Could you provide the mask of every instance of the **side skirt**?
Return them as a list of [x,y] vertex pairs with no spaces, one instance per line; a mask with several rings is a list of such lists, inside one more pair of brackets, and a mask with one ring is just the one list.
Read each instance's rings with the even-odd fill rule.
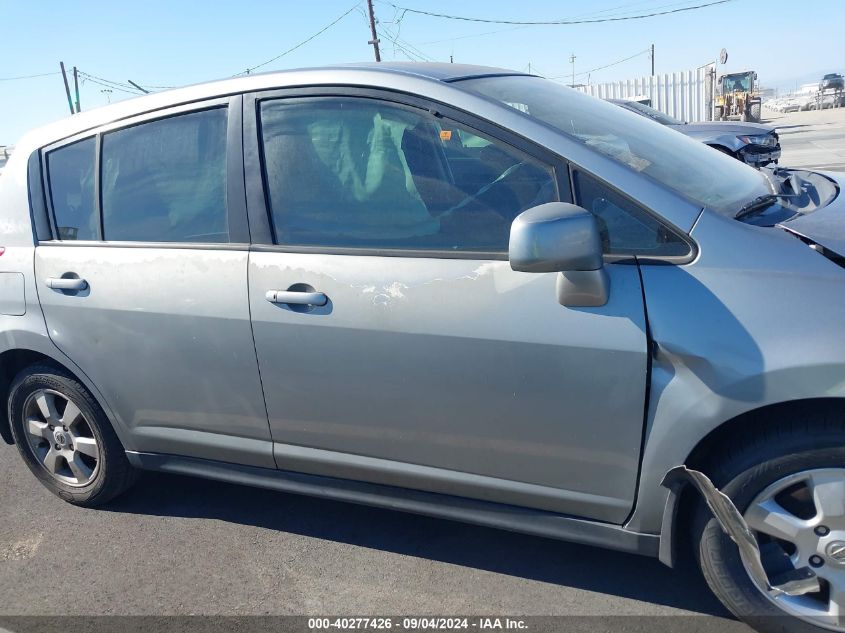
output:
[[586,520],[545,511],[370,483],[172,455],[127,451],[127,456],[133,465],[146,470],[194,476],[203,478],[397,510],[611,549],[654,557],[658,555],[660,537],[656,535],[635,533],[616,525]]

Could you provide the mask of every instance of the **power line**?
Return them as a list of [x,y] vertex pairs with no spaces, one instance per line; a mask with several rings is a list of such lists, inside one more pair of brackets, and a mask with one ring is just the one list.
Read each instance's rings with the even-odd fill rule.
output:
[[[129,83],[120,82],[100,77],[80,71],[80,74],[84,80],[129,94],[138,95],[144,93],[145,88],[160,89],[171,89],[175,86],[158,86],[148,85],[136,86]],[[294,51],[317,37],[336,24],[361,5],[361,0],[333,21],[309,37],[271,59],[251,67],[233,76],[235,77],[244,75],[250,73],[256,69],[267,65]]]
[[[656,12],[671,8],[678,7],[682,5],[688,5],[692,0],[682,0],[667,4],[663,4],[656,6],[643,7],[635,9],[625,9],[621,11],[613,10],[608,11],[612,11],[609,17],[626,17],[632,14],[637,14],[643,12],[643,11]],[[616,7],[618,9],[624,7]]]
[[91,75],[79,69],[79,74],[82,78],[84,82],[90,82],[103,87],[116,90],[120,92],[138,96],[136,95],[144,94],[130,87],[126,84],[123,84]]
[[348,15],[358,8],[361,3],[360,1],[333,21],[306,39],[276,56],[255,66],[248,68],[244,71],[233,76],[238,76],[250,73],[256,69],[267,65],[294,51],[317,37],[339,22]]
[[60,71],[51,72],[35,74],[19,76],[0,78],[0,81],[10,81],[28,79],[42,77],[51,76],[61,74]]
[[[651,49],[649,48],[636,53],[630,56],[608,64],[585,71],[580,72],[575,74],[575,76],[581,76],[590,74],[594,72],[608,68],[623,63],[647,53],[649,53]],[[565,75],[560,75],[562,76],[550,77],[550,79],[560,79],[565,77]]]
[[[626,11],[622,12],[635,12],[629,8],[636,6],[648,4],[654,0],[637,0],[635,1],[595,11],[591,11],[573,16],[572,18],[578,18],[595,17],[602,14],[608,14],[615,15],[615,12],[621,9]],[[637,11],[646,10],[652,10],[656,8],[658,9],[664,7],[642,7]],[[675,4],[683,4],[683,2],[679,2]]]
[[408,43],[392,35],[387,29],[383,29],[382,33],[391,41],[395,48],[402,52],[410,61],[421,61],[426,62],[433,61],[433,59],[429,57]]
[[531,25],[522,25],[519,26],[472,34],[470,34],[448,38],[421,42],[420,45],[431,45],[479,37],[522,29],[529,27]]
[[116,81],[97,76],[87,72],[84,72],[80,70],[79,73],[90,80],[94,80],[105,83],[120,89],[124,89],[132,91],[136,90],[130,83]]
[[382,29],[382,33],[393,43],[395,47],[399,49],[412,61],[434,61],[434,59],[418,48],[400,37],[398,30],[395,32],[383,23],[379,23]]
[[[436,44],[480,37],[528,28],[537,25],[529,24],[519,25],[519,26],[476,33],[453,37],[421,42],[422,45]],[[618,15],[611,13],[621,9],[627,9],[633,6],[645,4],[653,0],[638,0],[638,1],[615,6],[606,9],[577,14],[567,19],[572,20],[578,18],[596,16],[607,13],[618,17]],[[685,2],[677,2],[671,5],[656,7],[653,9],[660,9],[685,3],[691,0],[685,0]],[[631,11],[624,11],[623,14]]]
[[493,19],[451,15],[399,6],[388,0],[382,0],[398,11],[438,18],[462,21],[495,24],[524,25],[528,26],[539,25],[565,25],[586,24],[633,20],[683,12],[724,4],[735,0],[717,0],[702,4],[674,9],[621,17],[610,17],[591,19],[572,20],[530,21]]

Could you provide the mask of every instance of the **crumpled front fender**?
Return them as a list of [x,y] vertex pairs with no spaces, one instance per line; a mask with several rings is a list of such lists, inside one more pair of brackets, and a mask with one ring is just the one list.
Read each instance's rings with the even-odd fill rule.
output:
[[[722,529],[737,546],[746,569],[754,582],[773,596],[783,595],[802,595],[820,590],[820,582],[814,571],[808,567],[795,569],[770,579],[763,566],[760,549],[756,536],[729,497],[719,490],[705,474],[682,465],[670,469],[663,478],[662,485],[670,490],[675,507],[667,509],[664,518],[669,515],[673,521],[677,514],[677,502],[680,497],[680,490],[686,485],[692,486],[701,496]],[[674,533],[671,525],[664,525],[667,529],[661,535],[660,558],[665,563],[664,554],[672,550],[671,538]]]

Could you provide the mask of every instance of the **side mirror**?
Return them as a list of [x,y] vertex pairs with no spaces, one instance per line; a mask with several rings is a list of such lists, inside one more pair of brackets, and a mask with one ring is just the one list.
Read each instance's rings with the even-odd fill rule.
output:
[[604,268],[601,237],[596,217],[583,208],[569,203],[554,202],[537,206],[525,211],[514,220],[511,227],[509,247],[509,258],[512,270],[532,273],[559,272],[557,283],[558,300],[563,306],[577,307],[603,306],[607,303],[609,296],[609,276]]

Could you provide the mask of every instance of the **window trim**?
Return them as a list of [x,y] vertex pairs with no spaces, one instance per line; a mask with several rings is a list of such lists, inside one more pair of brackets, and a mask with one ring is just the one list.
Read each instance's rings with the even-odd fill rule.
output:
[[[45,194],[48,219],[51,234],[49,242],[64,242],[59,237],[58,227],[53,204],[53,193],[49,170],[49,154],[54,151],[77,143],[93,139],[95,147],[94,169],[97,169],[96,149],[98,145],[95,134],[89,132],[70,137],[41,149],[40,153],[43,188]],[[97,214],[97,203],[98,193],[96,188],[98,179],[95,170],[94,179],[94,213]],[[98,225],[101,223],[98,217]]]
[[103,134],[97,134],[95,138],[94,179],[94,210],[97,220],[97,241],[103,241],[104,231],[104,223],[102,209],[102,160]]
[[572,202],[572,191],[568,181],[567,163],[551,151],[491,122],[450,106],[415,95],[386,89],[343,86],[313,87],[277,89],[244,94],[244,166],[247,196],[247,210],[252,230],[252,250],[262,252],[307,253],[315,254],[446,259],[470,259],[508,261],[509,257],[507,249],[494,251],[456,251],[441,249],[415,249],[276,244],[274,237],[270,206],[265,186],[261,145],[260,106],[262,102],[291,99],[301,102],[309,99],[338,98],[369,99],[373,101],[384,102],[416,112],[424,111],[436,117],[445,118],[472,131],[518,150],[539,161],[552,172],[558,200]]
[[698,248],[697,244],[690,235],[644,205],[605,179],[596,175],[592,172],[573,163],[569,163],[569,171],[568,176],[572,199],[574,204],[579,205],[576,194],[575,174],[579,172],[585,176],[594,180],[628,202],[686,244],[689,249],[688,254],[679,256],[661,255],[649,255],[635,252],[603,254],[604,263],[611,263],[627,261],[635,261],[639,264],[645,265],[652,264],[673,264],[682,265],[690,263],[696,259],[698,254]]
[[42,165],[42,157],[39,151],[35,150],[30,154],[27,165],[27,189],[33,232],[33,240],[35,244],[44,239],[52,239],[52,226],[46,199]]
[[[194,249],[217,249],[222,246],[242,250],[249,247],[250,236],[244,189],[243,148],[243,96],[237,95],[204,100],[143,113],[112,122],[44,146],[38,150],[42,183],[51,235],[46,239],[39,237],[39,244],[71,246],[118,246],[137,247],[142,244],[157,248],[164,247]],[[226,145],[226,201],[229,242],[190,242],[180,241],[164,242],[110,241],[103,240],[104,232],[102,208],[101,164],[102,152],[102,138],[105,134],[182,115],[196,113],[224,107],[227,112]],[[47,158],[48,154],[61,148],[91,138],[95,138],[94,211],[97,217],[98,231],[98,240],[59,240],[52,197]]]

